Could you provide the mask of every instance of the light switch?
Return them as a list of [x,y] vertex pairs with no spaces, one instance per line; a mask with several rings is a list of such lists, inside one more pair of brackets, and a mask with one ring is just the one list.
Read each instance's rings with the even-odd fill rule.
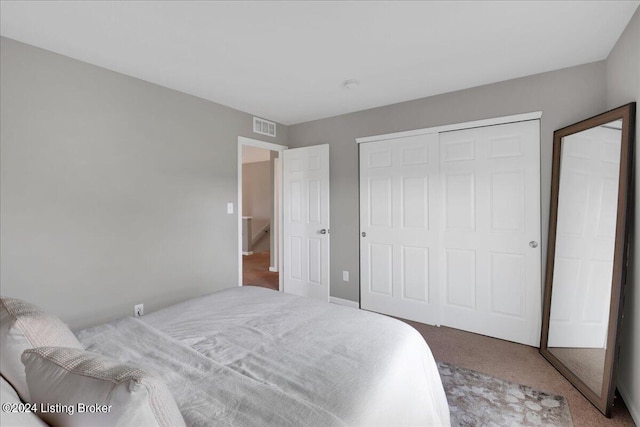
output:
[[343,271],[343,281],[348,282],[349,280],[349,272],[347,271]]
[[227,204],[227,213],[229,214],[233,214],[234,210],[234,207],[232,202],[228,203]]

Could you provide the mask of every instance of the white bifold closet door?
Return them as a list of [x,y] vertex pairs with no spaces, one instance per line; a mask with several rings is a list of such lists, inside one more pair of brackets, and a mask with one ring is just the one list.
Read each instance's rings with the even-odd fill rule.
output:
[[430,324],[444,325],[538,347],[540,336],[541,302],[539,120],[528,121],[360,144],[361,250],[361,308]]

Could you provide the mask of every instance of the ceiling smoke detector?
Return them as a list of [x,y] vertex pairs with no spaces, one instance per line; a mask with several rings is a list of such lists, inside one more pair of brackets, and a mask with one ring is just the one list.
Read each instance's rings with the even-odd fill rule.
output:
[[356,88],[359,84],[360,82],[356,79],[350,79],[343,82],[343,87],[346,89],[352,89]]

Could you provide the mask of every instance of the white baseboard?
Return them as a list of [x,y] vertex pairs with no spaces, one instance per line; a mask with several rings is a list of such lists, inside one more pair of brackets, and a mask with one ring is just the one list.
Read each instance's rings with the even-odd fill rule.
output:
[[253,255],[253,251],[249,251],[247,252],[243,251],[242,254],[242,255],[247,256]]
[[334,297],[331,296],[329,301],[332,303],[336,304],[350,307],[354,308],[359,309],[359,303],[353,301],[340,298]]
[[619,383],[618,382],[617,387],[619,392],[630,414],[636,425],[640,425],[640,409],[637,405],[637,402],[633,401],[631,396],[627,393],[626,387]]
[[276,267],[271,267],[270,265],[269,270],[271,272],[278,272],[278,268]]

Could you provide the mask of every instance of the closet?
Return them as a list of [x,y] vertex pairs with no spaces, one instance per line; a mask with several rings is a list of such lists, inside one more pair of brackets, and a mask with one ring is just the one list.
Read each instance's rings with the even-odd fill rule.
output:
[[370,138],[374,141],[360,143],[360,229],[361,308],[433,325],[443,325],[534,346],[539,346],[541,309],[540,196],[540,150],[539,119],[492,125],[483,125],[453,130],[443,128]]

